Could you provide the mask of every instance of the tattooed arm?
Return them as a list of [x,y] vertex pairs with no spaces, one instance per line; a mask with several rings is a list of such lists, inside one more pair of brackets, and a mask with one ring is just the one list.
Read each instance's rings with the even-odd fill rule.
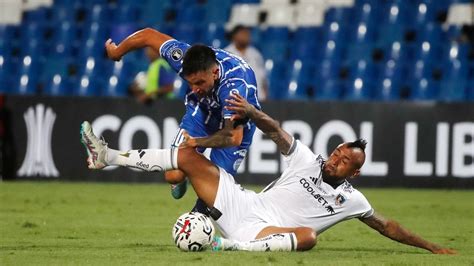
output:
[[384,217],[377,213],[374,213],[373,215],[367,218],[360,218],[360,220],[383,235],[391,239],[407,245],[409,245],[421,248],[428,250],[433,253],[438,254],[456,254],[456,251],[446,248],[444,248],[434,243],[428,241],[402,227],[399,223],[393,220],[384,218]]
[[224,107],[237,113],[232,117],[233,120],[240,119],[247,117],[251,119],[261,131],[267,135],[276,143],[279,150],[282,154],[286,155],[289,153],[291,146],[293,142],[293,137],[281,128],[278,122],[263,112],[257,109],[252,105],[247,102],[243,97],[238,94],[233,94],[231,100],[225,100],[231,105]]
[[212,135],[207,137],[200,137],[194,138],[190,136],[187,132],[184,133],[185,141],[181,144],[180,148],[193,147],[204,147],[208,148],[225,147],[239,146],[242,142],[243,138],[243,126],[241,125],[235,127],[234,122],[230,119],[225,119],[224,123],[224,127],[220,130]]

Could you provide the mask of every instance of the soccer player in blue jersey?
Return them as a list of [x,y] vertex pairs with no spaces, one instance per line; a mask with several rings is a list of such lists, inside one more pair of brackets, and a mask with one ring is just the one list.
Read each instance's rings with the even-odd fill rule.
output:
[[[186,112],[181,122],[179,131],[171,147],[177,147],[185,140],[184,131],[192,137],[192,141],[186,142],[187,146],[196,147],[201,153],[207,148],[212,148],[210,160],[234,176],[238,168],[245,157],[252,140],[256,125],[247,120],[234,121],[230,119],[234,112],[223,108],[227,105],[226,101],[233,94],[239,94],[258,109],[261,109],[258,100],[255,75],[250,66],[241,58],[226,51],[198,44],[192,46],[174,39],[170,36],[150,28],[145,28],[134,33],[121,42],[118,46],[109,39],[105,44],[108,57],[114,60],[120,60],[122,56],[132,50],[145,47],[150,47],[156,50],[189,85],[185,100]],[[172,187],[172,196],[178,199],[183,196],[187,187],[185,174],[179,170],[165,172],[167,182],[178,185]],[[204,204],[198,202],[198,211],[205,211]]]

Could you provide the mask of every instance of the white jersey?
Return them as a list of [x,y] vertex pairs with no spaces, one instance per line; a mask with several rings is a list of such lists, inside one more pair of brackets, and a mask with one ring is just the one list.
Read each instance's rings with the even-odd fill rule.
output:
[[296,140],[293,152],[284,158],[288,167],[279,178],[257,195],[259,199],[253,209],[253,214],[270,224],[282,227],[309,227],[320,233],[332,226],[344,220],[360,217],[370,217],[373,213],[373,209],[362,193],[352,187],[347,181],[335,188],[323,181],[322,176],[322,166],[324,161],[321,156],[316,156],[307,146]]

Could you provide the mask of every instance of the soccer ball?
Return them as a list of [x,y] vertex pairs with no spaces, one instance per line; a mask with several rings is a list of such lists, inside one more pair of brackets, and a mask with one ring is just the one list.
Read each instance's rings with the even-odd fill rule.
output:
[[215,231],[212,223],[210,219],[206,216],[200,213],[196,212],[188,212],[190,213],[185,213],[178,218],[174,226],[173,225],[172,235],[175,243],[178,248],[184,251],[201,251],[210,245],[213,239]]

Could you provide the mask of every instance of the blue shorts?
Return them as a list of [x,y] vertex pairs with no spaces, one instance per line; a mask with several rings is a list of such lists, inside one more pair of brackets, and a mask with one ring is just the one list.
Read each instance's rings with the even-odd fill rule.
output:
[[[222,148],[213,148],[210,154],[210,160],[218,166],[224,169],[233,176],[237,173],[237,170],[247,154],[248,148],[244,148],[237,146],[232,147]],[[172,147],[178,147],[184,140],[183,133],[184,129],[180,128],[171,146]],[[197,152],[203,153],[207,148],[197,148]],[[192,133],[187,132],[192,136]]]

